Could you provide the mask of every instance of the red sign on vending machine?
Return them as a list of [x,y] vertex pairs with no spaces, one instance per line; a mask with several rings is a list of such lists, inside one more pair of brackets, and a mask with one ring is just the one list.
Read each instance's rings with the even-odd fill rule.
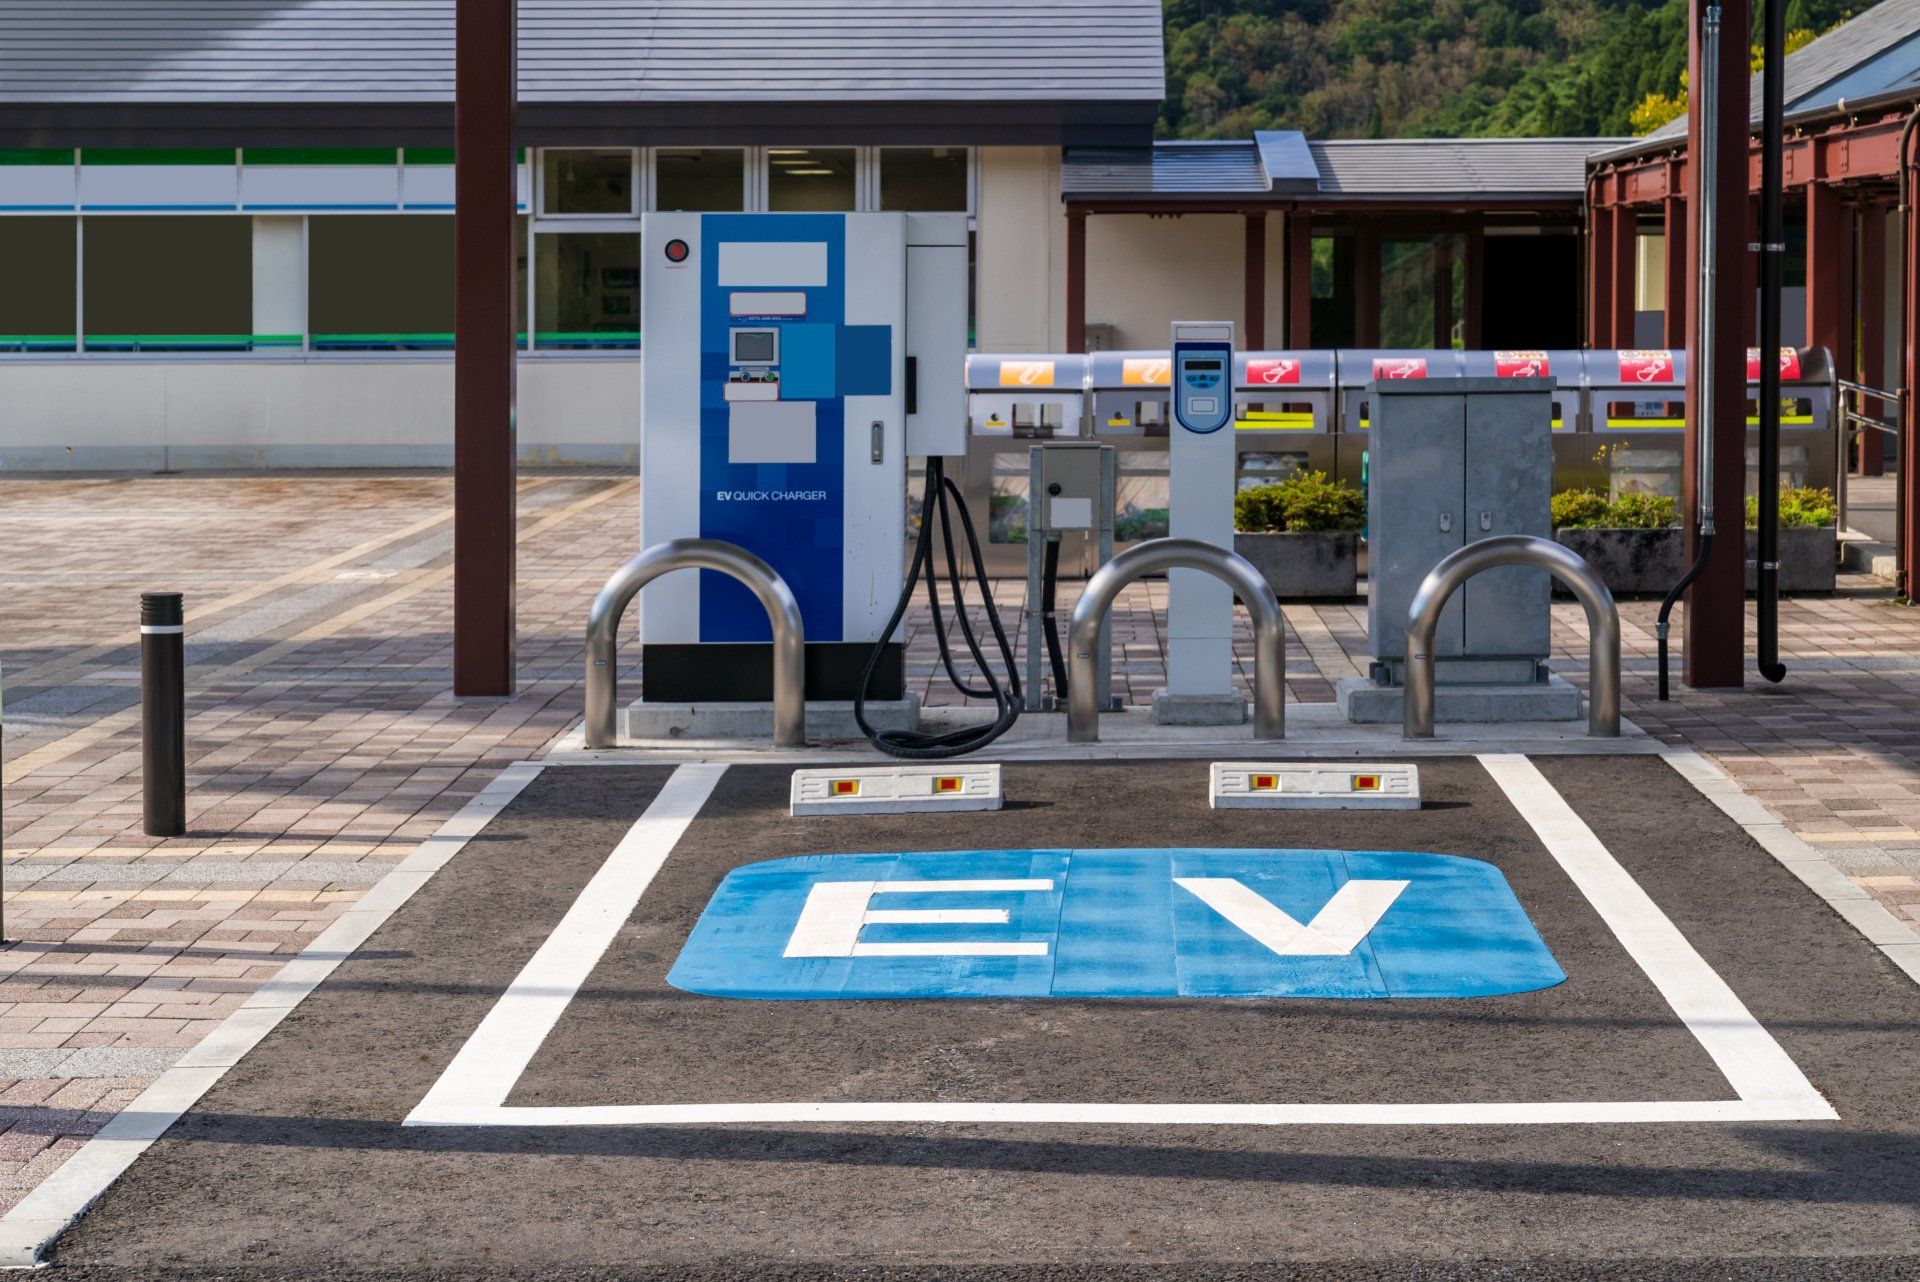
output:
[[1282,385],[1299,384],[1301,376],[1301,364],[1297,358],[1260,357],[1248,359],[1246,363],[1246,376],[1248,385]]
[[1622,381],[1649,384],[1672,384],[1675,376],[1673,353],[1669,350],[1619,350],[1616,352]]
[[1494,355],[1496,378],[1543,377],[1550,375],[1550,361],[1546,351],[1496,351]]
[[1405,357],[1375,357],[1372,363],[1372,373],[1374,378],[1379,380],[1420,379],[1427,377],[1427,362],[1425,358]]
[[[1801,378],[1801,365],[1797,350],[1790,347],[1781,347],[1779,354],[1779,368],[1781,381],[1795,381]],[[1747,351],[1747,382],[1756,383],[1760,380],[1760,349],[1750,347]]]

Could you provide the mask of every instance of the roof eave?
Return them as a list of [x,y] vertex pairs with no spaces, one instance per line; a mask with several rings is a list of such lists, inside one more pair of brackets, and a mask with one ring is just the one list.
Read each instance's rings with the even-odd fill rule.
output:
[[[1075,146],[1149,146],[1160,100],[1142,96],[1109,98],[951,99],[711,102],[522,102],[517,109],[516,135],[524,145],[793,145],[870,144]],[[0,147],[386,146],[451,144],[454,104],[445,100],[402,102],[261,102],[0,103]]]

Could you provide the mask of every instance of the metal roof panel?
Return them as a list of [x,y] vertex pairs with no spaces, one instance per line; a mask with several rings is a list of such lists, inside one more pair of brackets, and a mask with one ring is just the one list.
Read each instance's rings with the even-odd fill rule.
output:
[[[1008,103],[1047,100],[1157,104],[1165,90],[1158,0],[565,0],[520,0],[520,96],[525,103],[969,101]],[[453,82],[453,0],[0,0],[0,103],[354,103],[451,101]]]

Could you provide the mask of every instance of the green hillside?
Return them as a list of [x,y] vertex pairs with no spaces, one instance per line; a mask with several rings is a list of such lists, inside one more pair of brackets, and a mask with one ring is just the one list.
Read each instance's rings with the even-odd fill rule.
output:
[[[1318,137],[1629,134],[1635,108],[1652,94],[1679,95],[1687,63],[1684,0],[1653,4],[1615,0],[1165,0],[1168,94],[1159,126],[1163,137],[1245,137],[1257,129],[1297,129]],[[1789,29],[1825,30],[1862,5],[1834,0],[1788,0]]]

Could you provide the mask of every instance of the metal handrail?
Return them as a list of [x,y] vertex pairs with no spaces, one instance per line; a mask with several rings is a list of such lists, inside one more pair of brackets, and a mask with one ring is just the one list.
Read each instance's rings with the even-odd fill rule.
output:
[[1471,578],[1489,569],[1518,566],[1545,570],[1566,585],[1585,607],[1590,635],[1589,684],[1589,735],[1616,738],[1620,732],[1620,624],[1612,593],[1586,560],[1570,549],[1552,540],[1527,535],[1501,535],[1470,543],[1447,555],[1424,577],[1410,604],[1406,636],[1406,693],[1403,715],[1404,738],[1434,738],[1435,672],[1435,635],[1440,614],[1455,591]]
[[[1898,421],[1906,393],[1900,390],[1890,391],[1844,379],[1836,379],[1836,385],[1841,393],[1841,412],[1844,421],[1873,428],[1895,436],[1899,435]],[[1891,419],[1880,419],[1854,407],[1847,399],[1849,393],[1855,398],[1871,397],[1895,406],[1895,416]]]
[[652,580],[672,571],[693,568],[724,572],[750,589],[767,612],[773,633],[773,743],[779,747],[805,746],[804,657],[804,625],[796,598],[781,576],[761,558],[733,544],[713,539],[673,539],[641,551],[610,577],[591,605],[586,635],[585,746],[591,749],[616,746],[615,709],[617,694],[616,637],[620,619],[633,597]]
[[1259,740],[1284,738],[1285,637],[1282,613],[1276,594],[1257,568],[1237,553],[1194,539],[1162,538],[1143,542],[1107,561],[1088,581],[1072,613],[1069,631],[1068,741],[1075,743],[1098,742],[1098,682],[1095,659],[1101,627],[1122,587],[1145,575],[1177,569],[1198,570],[1227,583],[1250,611],[1255,639],[1254,678],[1254,737]]

